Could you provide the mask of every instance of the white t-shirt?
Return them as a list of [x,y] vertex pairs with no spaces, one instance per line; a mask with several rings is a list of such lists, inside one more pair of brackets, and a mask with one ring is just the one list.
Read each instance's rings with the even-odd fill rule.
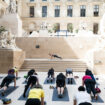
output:
[[78,93],[74,96],[74,100],[78,101],[77,102],[77,105],[79,105],[81,103],[87,102],[91,103],[91,99],[90,94],[89,94],[85,91],[81,91],[77,92]]

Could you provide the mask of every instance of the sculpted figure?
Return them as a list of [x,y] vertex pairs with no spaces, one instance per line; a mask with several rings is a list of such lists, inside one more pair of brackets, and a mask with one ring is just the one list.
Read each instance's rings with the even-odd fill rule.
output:
[[5,31],[1,33],[0,34],[0,46],[1,48],[5,48],[6,46],[6,38],[7,32]]
[[0,36],[0,48],[7,48],[12,49],[17,48],[15,41],[15,38],[13,34],[12,35],[10,31],[5,31],[1,33]]
[[16,7],[17,9],[16,1],[14,0],[10,0],[10,3],[7,9],[8,12],[11,13],[16,13]]

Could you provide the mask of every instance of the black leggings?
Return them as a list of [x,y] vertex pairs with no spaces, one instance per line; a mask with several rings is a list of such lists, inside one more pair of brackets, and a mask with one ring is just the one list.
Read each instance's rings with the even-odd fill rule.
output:
[[91,94],[91,91],[94,95],[94,97],[96,93],[95,86],[95,81],[91,79],[86,79],[84,82],[84,83],[86,87],[87,93]]
[[2,82],[1,84],[1,88],[5,86],[7,86],[7,88],[12,81],[9,79],[6,78],[8,77],[5,77]]
[[34,76],[30,76],[26,86],[25,85],[24,96],[26,94],[27,90],[31,84],[32,86],[36,84],[37,78]]
[[26,105],[41,105],[41,103],[39,99],[28,99],[25,104]]
[[85,102],[83,103],[78,104],[80,105],[93,105],[91,103]]

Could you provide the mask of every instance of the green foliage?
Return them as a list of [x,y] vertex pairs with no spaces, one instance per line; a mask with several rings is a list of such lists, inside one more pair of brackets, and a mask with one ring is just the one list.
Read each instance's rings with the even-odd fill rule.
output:
[[78,29],[76,29],[75,32],[78,33]]
[[0,27],[0,33],[3,33],[1,32],[6,31],[5,27],[1,26]]
[[68,31],[72,33],[73,31],[73,25],[72,24],[68,24],[67,29]]
[[52,30],[48,30],[48,33],[52,33]]
[[54,24],[53,29],[55,33],[58,29],[58,24]]

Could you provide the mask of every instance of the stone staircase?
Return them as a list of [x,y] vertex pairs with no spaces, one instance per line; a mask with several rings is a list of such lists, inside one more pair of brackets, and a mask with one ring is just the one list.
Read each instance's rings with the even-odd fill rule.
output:
[[66,68],[72,68],[74,72],[84,72],[86,70],[87,66],[85,62],[86,61],[84,61],[80,59],[61,59],[63,60],[55,59],[25,59],[24,63],[20,69],[21,71],[25,71],[29,70],[33,68],[37,71],[42,72],[47,72],[52,66],[56,72],[64,72]]

